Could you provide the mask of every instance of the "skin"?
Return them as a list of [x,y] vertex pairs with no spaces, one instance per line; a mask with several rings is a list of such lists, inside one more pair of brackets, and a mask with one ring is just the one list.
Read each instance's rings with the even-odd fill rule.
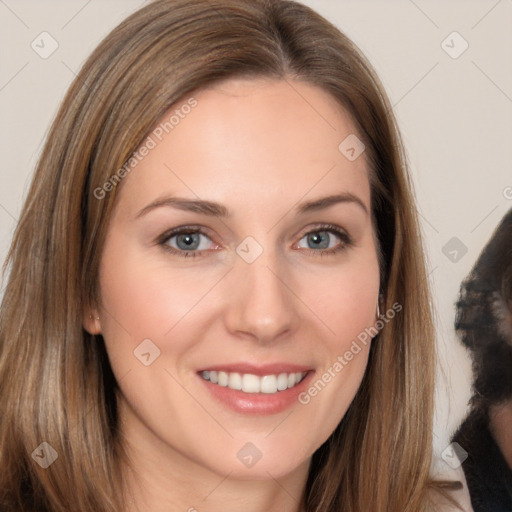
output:
[[[506,402],[491,406],[489,410],[490,429],[495,441],[504,457],[510,469],[512,469],[512,432],[510,428],[512,424],[512,400],[507,400]],[[505,324],[504,331],[508,334],[512,334],[512,298],[507,303],[508,308],[506,309],[507,313],[504,320]],[[512,345],[512,336],[509,341]]]
[[503,404],[492,406],[489,411],[490,423],[490,429],[495,440],[506,461],[508,466],[512,469],[512,434],[510,426],[512,425],[512,401],[509,401]]
[[[380,282],[375,237],[370,214],[370,191],[365,153],[351,163],[337,148],[341,141],[356,131],[349,115],[326,92],[305,83],[256,79],[232,79],[193,95],[199,103],[144,159],[123,182],[102,253],[100,273],[101,305],[84,311],[84,326],[90,333],[102,333],[116,379],[120,385],[119,407],[122,431],[136,476],[128,477],[127,491],[133,498],[128,510],[194,510],[223,511],[243,507],[245,511],[299,511],[311,456],[336,428],[354,397],[365,372],[370,342],[306,405],[296,403],[281,413],[262,416],[236,413],[212,398],[196,372],[210,365],[245,361],[261,364],[283,362],[308,365],[319,377],[348,349],[361,331],[374,324]],[[154,240],[171,228],[192,224],[203,228],[207,235],[201,239],[202,256],[194,258],[171,254]],[[169,195],[219,202],[231,210],[231,217],[219,218],[164,206],[136,218],[138,212],[154,200]],[[334,224],[352,237],[354,243],[346,245],[336,234],[327,235],[330,247],[342,247],[337,253],[320,255],[321,250],[308,241],[307,233],[323,232],[322,223]],[[353,201],[338,203],[314,212],[296,214],[296,205],[336,193],[352,193],[365,207]],[[147,337],[160,349],[160,356],[149,366],[142,365],[132,352]],[[248,235],[254,238],[264,251],[253,263],[246,263],[235,250]],[[252,442],[263,455],[253,467],[247,469],[236,456],[246,442]],[[178,249],[176,236],[166,244]]]
[[[507,463],[508,467],[512,469],[512,432],[510,427],[512,424],[512,400],[508,400],[503,403],[491,406],[489,410],[490,428],[491,432]],[[506,309],[507,313],[504,320],[504,331],[509,335],[510,342],[512,345],[512,299],[507,302]]]

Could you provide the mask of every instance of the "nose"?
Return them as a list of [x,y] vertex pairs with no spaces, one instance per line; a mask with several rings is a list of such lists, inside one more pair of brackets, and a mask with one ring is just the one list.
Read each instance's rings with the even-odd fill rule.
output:
[[300,317],[297,310],[298,300],[293,291],[293,283],[289,272],[285,272],[284,263],[280,266],[277,258],[265,250],[254,263],[247,263],[241,259],[237,260],[231,276],[230,297],[225,318],[227,329],[236,336],[255,340],[262,345],[269,345],[288,336],[297,329]]

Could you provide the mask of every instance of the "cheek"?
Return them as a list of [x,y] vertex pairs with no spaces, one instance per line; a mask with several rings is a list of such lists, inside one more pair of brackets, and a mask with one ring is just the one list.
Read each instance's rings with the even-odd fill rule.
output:
[[165,262],[165,258],[146,258],[135,250],[131,250],[128,242],[124,246],[123,256],[118,258],[115,248],[122,243],[112,238],[110,245],[106,246],[102,261],[100,276],[101,296],[105,312],[105,321],[101,323],[104,335],[111,339],[129,336],[135,343],[145,338],[152,338],[160,340],[167,337],[174,328],[193,311],[198,303],[219,277],[211,272],[192,272],[188,270],[171,269]]
[[341,350],[369,326],[373,325],[376,319],[378,295],[379,291],[379,272],[376,260],[370,260],[364,265],[353,265],[333,271],[326,270],[323,275],[306,275],[301,278],[301,296],[305,302],[331,335],[325,337],[328,350],[333,353]]
[[[316,372],[309,386],[299,398],[299,402],[310,411],[314,427],[320,436],[326,439],[342,419],[359,388],[366,369],[376,318],[376,311],[379,289],[379,273],[377,260],[369,259],[366,263],[359,265],[352,265],[336,272],[327,272],[323,280],[317,274],[314,278],[303,276],[302,281],[302,297],[305,303],[312,306],[313,313],[319,320],[315,323],[316,339],[321,341],[317,346],[317,351],[323,355],[319,358],[323,364]],[[315,331],[310,334],[315,337]]]

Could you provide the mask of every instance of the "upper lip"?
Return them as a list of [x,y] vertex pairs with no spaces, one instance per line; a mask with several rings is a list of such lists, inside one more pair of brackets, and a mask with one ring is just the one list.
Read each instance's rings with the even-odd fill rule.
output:
[[240,362],[241,363],[218,364],[209,366],[199,371],[199,373],[203,371],[224,371],[228,373],[232,373],[251,374],[260,376],[269,375],[277,375],[281,373],[299,373],[306,372],[313,369],[309,366],[279,362],[275,363],[262,365],[256,365],[252,363]]

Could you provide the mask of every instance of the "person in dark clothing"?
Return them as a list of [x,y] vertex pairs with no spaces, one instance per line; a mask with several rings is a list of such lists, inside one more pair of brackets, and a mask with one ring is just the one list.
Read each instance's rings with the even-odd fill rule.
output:
[[463,465],[474,512],[512,512],[512,208],[505,216],[484,249],[468,277],[463,281],[457,306],[456,330],[462,342],[471,352],[474,374],[473,395],[471,399],[471,411],[452,439],[469,454]]

